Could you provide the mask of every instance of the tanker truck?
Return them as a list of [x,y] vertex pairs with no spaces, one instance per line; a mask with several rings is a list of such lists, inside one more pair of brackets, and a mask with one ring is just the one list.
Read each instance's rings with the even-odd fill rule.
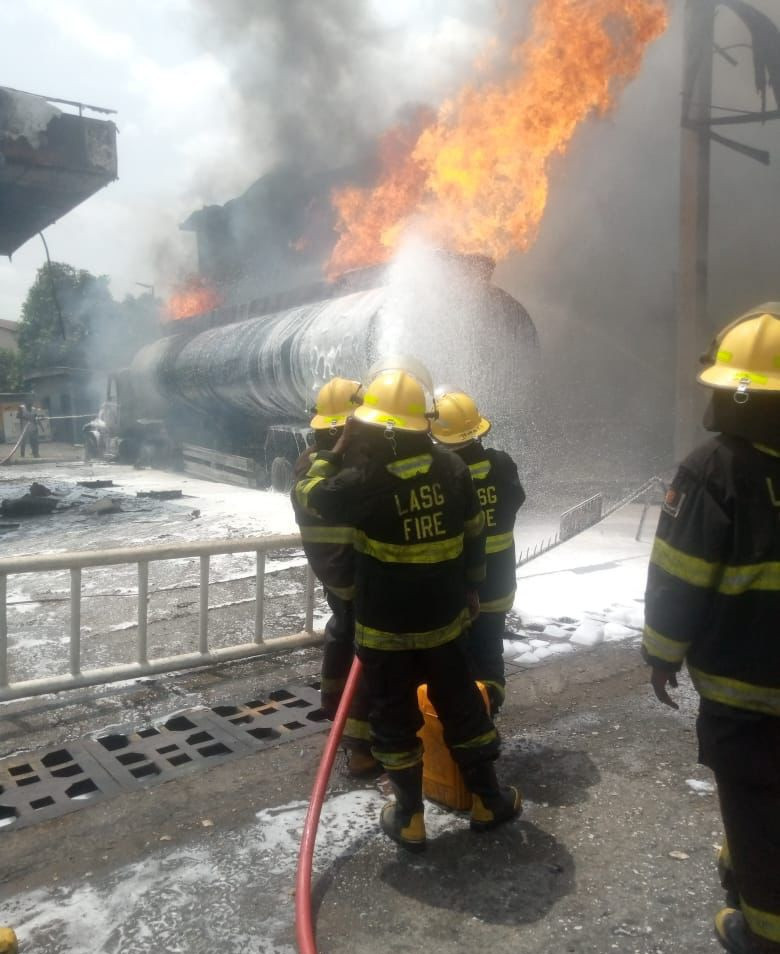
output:
[[197,448],[211,450],[214,460],[223,460],[227,480],[231,471],[247,476],[249,485],[287,490],[292,480],[292,465],[307,444],[309,419],[318,388],[334,375],[363,380],[369,368],[386,354],[410,354],[428,368],[438,389],[463,389],[471,392],[494,424],[497,443],[521,454],[533,420],[538,351],[537,334],[528,313],[516,299],[491,283],[494,262],[485,256],[419,252],[387,266],[366,268],[345,274],[339,280],[244,305],[218,309],[193,318],[168,323],[166,335],[139,351],[128,368],[111,377],[107,399],[98,418],[85,428],[86,453],[177,465]]

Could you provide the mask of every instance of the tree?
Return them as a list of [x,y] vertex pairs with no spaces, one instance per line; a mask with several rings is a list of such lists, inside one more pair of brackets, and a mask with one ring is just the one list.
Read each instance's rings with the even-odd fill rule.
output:
[[60,262],[53,262],[40,268],[24,302],[18,340],[22,367],[25,372],[57,366],[114,370],[125,365],[139,347],[159,334],[158,304],[151,295],[127,296],[121,304],[115,301],[110,292],[108,279]]
[[0,348],[0,392],[6,393],[20,390],[22,385],[21,376],[21,364],[18,354],[10,349]]

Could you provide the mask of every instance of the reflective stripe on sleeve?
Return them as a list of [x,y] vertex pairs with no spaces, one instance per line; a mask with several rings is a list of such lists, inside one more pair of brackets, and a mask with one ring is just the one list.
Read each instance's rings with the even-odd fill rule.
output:
[[780,914],[760,910],[751,906],[740,896],[740,907],[747,922],[754,934],[762,938],[780,944]]
[[645,623],[642,644],[648,654],[670,663],[677,664],[683,661],[691,643],[674,640],[660,633]]
[[484,513],[480,510],[478,514],[464,522],[464,531],[466,536],[470,538],[478,536],[483,530],[485,523]]
[[489,601],[484,602],[480,601],[480,612],[490,613],[492,612],[497,613],[506,612],[513,607],[515,596],[515,589],[511,593],[506,596]]
[[709,674],[690,666],[689,671],[695,687],[699,694],[706,699],[737,708],[755,711],[774,716],[780,716],[780,689],[755,685],[735,679]]
[[489,459],[468,465],[472,478],[476,480],[484,480],[489,474],[491,467],[491,463]]
[[464,608],[454,620],[446,625],[429,631],[400,633],[381,630],[367,626],[359,622],[355,623],[355,640],[357,644],[371,648],[392,651],[433,648],[459,637],[469,623],[468,611]]
[[335,475],[338,471],[338,467],[331,462],[323,459],[315,459],[309,468],[306,475],[308,477],[327,477]]
[[352,544],[354,540],[354,528],[346,526],[303,525],[299,528],[301,537],[304,542],[314,543]]
[[359,531],[355,533],[354,544],[357,551],[387,563],[431,564],[457,559],[463,552],[463,535],[427,543],[407,544],[397,544],[371,539],[364,533]]
[[295,494],[299,505],[304,509],[310,512],[314,512],[309,503],[309,496],[313,489],[325,478],[321,476],[316,477],[307,477],[297,483],[295,490]]
[[498,553],[510,548],[514,542],[514,533],[511,531],[506,533],[494,535],[490,535],[486,537],[486,541],[485,550],[486,554]]
[[723,570],[722,564],[691,556],[676,548],[656,536],[651,554],[650,562],[669,574],[695,586],[711,588],[718,582]]

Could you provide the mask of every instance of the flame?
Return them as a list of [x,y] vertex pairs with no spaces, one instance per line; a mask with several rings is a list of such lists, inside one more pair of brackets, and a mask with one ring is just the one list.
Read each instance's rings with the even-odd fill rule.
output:
[[165,306],[165,316],[171,320],[179,320],[195,316],[211,310],[222,304],[222,296],[200,276],[192,276],[175,288]]
[[326,270],[331,278],[352,267],[388,260],[405,232],[412,226],[434,243],[464,253],[487,253],[498,261],[514,250],[525,250],[534,242],[547,203],[549,167],[554,157],[565,153],[578,127],[591,115],[603,116],[611,109],[623,88],[638,73],[646,47],[665,31],[669,16],[666,0],[538,0],[528,39],[512,47],[509,72],[500,80],[466,87],[426,120],[418,136],[410,135],[407,127],[398,127],[385,134],[380,145],[381,180],[373,189],[349,187],[334,191],[339,237]]

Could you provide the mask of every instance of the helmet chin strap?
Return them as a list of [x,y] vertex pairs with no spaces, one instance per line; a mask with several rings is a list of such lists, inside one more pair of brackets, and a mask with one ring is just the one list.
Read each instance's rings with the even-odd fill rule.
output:
[[742,378],[733,396],[733,399],[735,403],[742,405],[746,404],[750,400],[749,387],[750,382],[748,378]]

